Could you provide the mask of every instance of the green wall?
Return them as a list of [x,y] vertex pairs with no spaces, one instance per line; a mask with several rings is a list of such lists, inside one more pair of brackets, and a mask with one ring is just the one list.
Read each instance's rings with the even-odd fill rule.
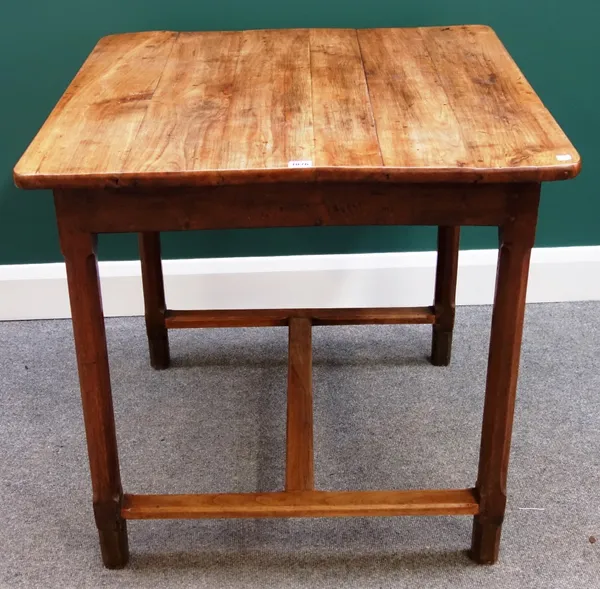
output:
[[[599,72],[600,44],[600,3],[596,0],[507,0],[492,2],[485,0],[370,0],[362,3],[345,0],[311,0],[289,3],[278,0],[94,0],[5,0],[0,13],[0,264],[60,261],[50,192],[17,191],[12,182],[12,168],[99,37],[107,34],[140,30],[215,30],[251,28],[408,26],[477,23],[492,25],[583,157],[584,172],[574,181],[547,184],[544,189],[537,246],[600,245],[600,203],[594,171],[600,158],[600,81]],[[426,250],[434,248],[434,231],[429,228],[319,228],[188,233],[166,236],[164,250],[166,258]],[[137,257],[134,235],[103,236],[99,255],[105,259],[132,259]],[[462,244],[464,248],[494,247],[495,237],[491,229],[465,229]]]

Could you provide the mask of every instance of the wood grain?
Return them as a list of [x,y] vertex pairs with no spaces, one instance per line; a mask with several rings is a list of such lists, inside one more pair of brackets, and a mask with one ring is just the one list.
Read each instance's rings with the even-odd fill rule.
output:
[[122,520],[120,512],[122,493],[106,340],[96,252],[96,237],[89,234],[73,232],[59,223],[61,248],[65,258],[82,403],[92,487],[94,515],[98,530],[103,561],[108,568],[120,568],[126,565],[129,555],[126,523]]
[[[13,171],[16,184],[22,188],[187,187],[210,185],[308,181],[447,182],[539,182],[573,177],[580,169],[580,157],[524,77],[492,30],[482,26],[405,29],[350,30],[344,29],[183,33],[157,32],[116,35],[101,40]],[[312,162],[307,168],[287,167],[293,161]]]
[[239,185],[151,191],[126,189],[112,190],[68,190],[55,192],[55,201],[65,219],[81,230],[92,232],[130,232],[277,227],[377,225],[501,225],[511,216],[511,200],[520,193],[520,184],[458,184],[451,186],[440,183],[428,184],[383,184],[374,183],[295,183],[286,185],[283,199],[281,186],[274,184]]
[[492,564],[498,560],[500,538],[506,503],[506,487],[522,337],[530,256],[534,243],[540,191],[532,187],[516,200],[513,219],[500,228],[500,243],[491,331],[479,464],[476,490],[480,505],[480,514],[474,518],[471,557],[479,563]]
[[218,169],[222,153],[227,147],[226,123],[233,96],[236,67],[240,52],[241,36],[237,33],[208,32],[201,35],[193,33],[181,33],[178,37],[158,83],[135,141],[122,165],[122,171],[137,169],[149,177],[172,172],[176,173],[192,169]]
[[468,150],[467,158],[455,163],[465,168],[484,168],[490,175],[506,174],[506,170],[537,170],[540,180],[544,179],[546,171],[554,169],[559,162],[558,157],[571,156],[568,167],[573,168],[579,159],[572,146],[526,80],[492,29],[484,26],[458,27],[461,51],[457,51],[455,39],[440,29],[421,29],[425,47],[433,62],[439,83],[447,95],[447,103],[456,116],[456,122]]
[[286,491],[299,491],[312,490],[314,486],[313,441],[312,371],[312,324],[309,317],[291,317],[289,321],[288,381],[287,404],[286,459],[286,478],[285,487]]
[[296,317],[309,319],[315,325],[353,325],[376,324],[433,324],[436,319],[433,307],[405,307],[403,308],[366,308],[318,309],[284,309],[262,310],[258,309],[236,310],[167,310],[165,317],[166,327],[170,329],[185,328],[248,327],[262,327],[285,326],[290,324],[290,318]]
[[[449,103],[445,90],[439,83],[437,70],[425,44],[421,29],[382,29],[362,30],[358,32],[381,151],[386,166],[401,168],[422,167],[437,168],[469,161],[469,151],[463,140],[463,132]],[[456,35],[451,34],[451,39],[456,40]]]
[[49,187],[62,185],[65,177],[72,177],[74,183],[89,176],[118,177],[150,105],[162,72],[168,61],[178,34],[170,32],[157,32],[108,36],[101,40],[63,96],[32,143],[17,170],[26,163],[26,175],[47,179],[41,183]]
[[450,362],[455,313],[455,303],[458,267],[460,232],[460,227],[450,226],[438,226],[436,275],[434,297],[434,307],[436,318],[433,328],[431,361],[434,366],[448,366]]
[[382,161],[358,42],[355,30],[343,29],[336,30],[322,29],[310,30],[310,49],[312,84],[312,107],[314,120],[315,164],[318,168],[325,168],[343,166],[367,166],[382,167]]
[[215,147],[221,155],[216,169],[223,171],[281,169],[287,170],[289,161],[313,160],[313,132],[312,111],[310,107],[311,88],[309,38],[309,30],[262,31],[246,31],[241,34],[241,50],[237,65],[231,104],[226,116],[225,134],[221,144]]
[[165,323],[166,306],[161,254],[160,232],[146,232],[139,234],[138,239],[140,256],[145,315],[145,322],[149,348],[151,366],[156,369],[163,369],[168,367],[170,363],[170,358],[168,332]]
[[470,515],[478,513],[479,507],[472,489],[455,490],[379,491],[309,491],[244,494],[182,495],[125,495],[121,512],[124,519],[165,519],[299,517],[374,516],[414,515]]

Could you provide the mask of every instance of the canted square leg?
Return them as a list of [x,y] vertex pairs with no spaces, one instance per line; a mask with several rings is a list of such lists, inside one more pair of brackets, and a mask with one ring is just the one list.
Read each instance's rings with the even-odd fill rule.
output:
[[506,487],[512,428],[521,345],[530,255],[534,240],[539,196],[539,186],[533,186],[517,196],[518,209],[513,219],[500,229],[500,245],[492,323],[479,464],[476,492],[480,506],[480,512],[474,519],[471,554],[474,561],[484,564],[493,564],[498,558],[502,524],[506,505]]
[[95,236],[60,228],[60,241],[66,264],[75,344],[92,484],[95,521],[98,529],[103,562],[107,568],[119,568],[125,566],[128,560],[128,545],[126,523],[121,514],[122,494],[117,447],[103,314],[95,248]]
[[434,302],[436,321],[433,327],[431,361],[434,366],[446,366],[450,364],[452,339],[455,313],[455,296],[457,279],[460,227],[450,226],[439,226],[438,230],[437,251],[437,261]]
[[163,369],[168,367],[170,362],[168,331],[165,325],[165,314],[166,308],[162,267],[160,239],[160,233],[156,232],[139,233],[139,243],[145,310],[145,318],[151,365],[156,369]]

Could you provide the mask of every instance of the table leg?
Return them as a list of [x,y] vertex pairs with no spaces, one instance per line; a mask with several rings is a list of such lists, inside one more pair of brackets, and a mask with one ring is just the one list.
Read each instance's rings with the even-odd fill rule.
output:
[[439,226],[438,231],[436,278],[435,287],[434,305],[436,316],[436,322],[433,327],[431,361],[434,366],[448,366],[450,361],[455,312],[455,297],[457,277],[460,231],[460,227],[454,226]]
[[493,312],[478,475],[476,487],[481,512],[474,519],[471,553],[472,559],[483,564],[493,564],[498,558],[501,529],[505,511],[507,474],[520,354],[530,256],[534,241],[539,192],[537,188],[522,195],[519,204],[522,210],[504,226],[500,228],[500,244]]
[[145,306],[145,318],[151,365],[156,369],[168,368],[170,361],[168,331],[165,325],[165,313],[166,307],[161,255],[160,232],[145,232],[139,234],[139,245],[141,264],[144,300]]
[[96,256],[96,239],[93,235],[62,230],[60,234],[62,250],[65,257],[84,419],[92,483],[94,515],[99,534],[103,563],[110,568],[124,567],[128,560],[128,545],[126,523],[121,517],[122,490],[120,476],[104,322]]

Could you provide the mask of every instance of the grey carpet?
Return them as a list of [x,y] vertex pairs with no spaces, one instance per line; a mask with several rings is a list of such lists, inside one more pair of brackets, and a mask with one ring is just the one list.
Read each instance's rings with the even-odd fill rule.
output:
[[[124,571],[107,571],[101,566],[94,524],[70,322],[64,321],[0,323],[0,587],[120,588],[336,587],[599,588],[600,584],[600,303],[528,306],[509,482],[509,499],[499,565],[484,568],[470,562],[464,552],[470,543],[471,518],[466,517],[129,522],[131,563]],[[202,492],[274,490],[282,486],[284,467],[286,359],[287,334],[285,328],[171,332],[173,367],[161,373],[149,369],[142,319],[108,319],[107,326],[124,489],[130,492]],[[427,361],[431,329],[421,326],[325,327],[314,330],[316,484],[325,489],[463,487],[472,485],[475,477],[491,309],[481,307],[458,310],[452,367],[435,369]]]

